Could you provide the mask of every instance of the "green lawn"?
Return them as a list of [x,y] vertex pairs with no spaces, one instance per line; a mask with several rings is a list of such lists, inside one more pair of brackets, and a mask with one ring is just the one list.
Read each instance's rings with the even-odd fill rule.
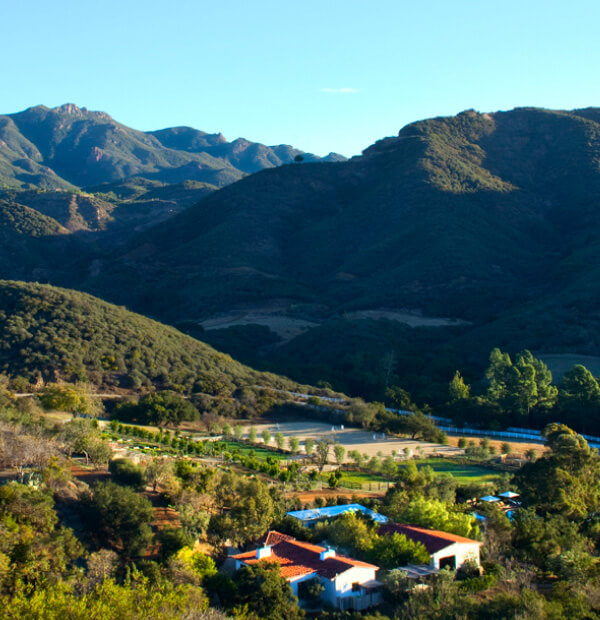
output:
[[[431,458],[415,460],[417,467],[430,466],[438,473],[449,473],[454,476],[459,484],[493,482],[500,476],[501,472],[478,465],[461,464],[442,458]],[[340,483],[341,487],[356,488],[361,485],[363,490],[375,490],[384,485],[393,484],[388,479],[381,475],[367,472],[344,471]],[[321,478],[323,482],[327,483],[329,474],[323,474]]]
[[473,483],[492,482],[500,476],[501,472],[496,470],[478,465],[459,464],[447,459],[441,458],[424,459],[416,460],[417,467],[430,466],[435,472],[452,474],[457,480],[459,484]]
[[[343,485],[346,483],[359,484],[363,484],[384,482],[388,482],[388,479],[378,474],[374,474],[367,472],[343,471],[343,475],[339,484]],[[321,477],[325,480],[328,479],[329,474],[325,474]]]
[[287,460],[292,455],[284,454],[269,450],[259,445],[253,445],[235,441],[222,441],[218,443],[225,443],[227,451],[232,452],[236,450],[245,455],[249,455],[251,451],[254,451],[254,457],[264,460],[267,456],[271,456],[278,460]]

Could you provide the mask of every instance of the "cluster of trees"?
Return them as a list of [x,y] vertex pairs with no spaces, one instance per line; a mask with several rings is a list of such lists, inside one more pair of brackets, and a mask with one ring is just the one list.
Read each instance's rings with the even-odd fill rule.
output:
[[133,422],[141,424],[163,426],[179,426],[181,422],[198,420],[200,416],[198,409],[188,400],[173,391],[157,391],[143,396],[138,402],[128,401],[118,404],[114,412],[114,417],[124,422]]
[[95,385],[117,385],[133,388],[161,388],[189,394],[199,392],[223,398],[231,397],[236,390],[247,386],[260,385],[294,389],[295,383],[268,373],[259,373],[235,361],[230,357],[172,328],[82,293],[39,284],[18,282],[2,282],[0,286],[0,338],[3,344],[0,354],[0,370],[14,376],[21,376],[33,383],[39,379],[89,382]]
[[364,517],[355,513],[348,513],[330,522],[317,524],[312,535],[313,540],[320,542],[324,540],[350,555],[362,560],[373,563],[383,568],[390,569],[408,564],[429,564],[429,555],[422,544],[408,539],[403,535],[395,533],[391,535],[377,535],[377,525],[372,523],[369,517]]
[[[346,515],[308,530],[284,515],[299,503],[286,498],[286,488],[276,477],[268,481],[183,459],[154,458],[141,467],[125,459],[110,462],[111,479],[88,486],[72,479],[66,457],[74,453],[100,454],[106,443],[94,420],[76,419],[66,424],[52,423],[18,400],[0,394],[0,455],[17,479],[0,487],[0,603],[7,617],[84,617],[84,610],[105,609],[104,617],[210,618],[225,613],[233,617],[298,618],[303,615],[276,565],[264,563],[228,576],[218,572],[215,561],[198,550],[193,541],[201,539],[220,549],[227,541],[251,547],[269,528],[287,532],[302,540],[331,543],[350,554],[389,569],[383,578],[385,598],[378,618],[448,619],[453,618],[595,618],[600,614],[600,566],[597,558],[600,547],[600,457],[581,436],[562,424],[551,424],[544,429],[548,450],[540,458],[525,465],[513,478],[525,505],[511,520],[495,506],[481,508],[486,520],[481,532],[470,507],[457,500],[473,496],[450,476],[409,462],[397,470],[395,483],[377,508],[391,519],[482,540],[483,577],[472,566],[432,577],[426,589],[413,588],[396,568],[406,563],[424,563],[429,560],[424,547],[399,535],[379,535],[376,525],[359,515]],[[154,510],[144,490],[150,486],[177,511],[178,521],[159,531],[153,526]],[[171,432],[160,430],[163,441],[189,441]],[[66,525],[75,512],[78,524],[77,535]],[[113,429],[149,433],[114,422]],[[332,447],[325,442],[320,449],[330,459]],[[545,597],[535,593],[540,583],[546,587]],[[319,596],[315,588],[307,586],[307,596]],[[345,456],[340,449],[334,456],[340,463]]]
[[457,370],[449,385],[449,402],[440,410],[457,421],[500,428],[512,425],[542,427],[552,420],[559,419],[586,434],[600,433],[600,385],[590,371],[582,365],[576,365],[566,373],[558,385],[554,385],[552,374],[544,362],[536,358],[527,350],[517,354],[513,361],[509,354],[496,348],[490,354],[489,365],[485,373],[486,383],[480,385],[476,395]]

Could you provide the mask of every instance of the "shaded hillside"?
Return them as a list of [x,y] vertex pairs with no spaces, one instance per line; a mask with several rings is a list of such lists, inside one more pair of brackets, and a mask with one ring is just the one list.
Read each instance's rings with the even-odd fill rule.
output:
[[72,261],[75,257],[84,257],[87,251],[83,244],[71,237],[68,231],[55,220],[27,206],[13,201],[0,198],[0,273],[17,277],[41,280],[59,280],[64,277],[71,277]]
[[96,383],[129,387],[154,384],[165,387],[180,386],[183,390],[213,394],[229,394],[237,387],[249,385],[292,386],[291,382],[279,377],[258,373],[173,328],[169,327],[82,293],[48,286],[18,282],[0,281],[0,370],[11,375],[41,376],[47,379],[88,379]]
[[[406,126],[397,137],[383,139],[349,162],[283,167],[261,171],[204,199],[201,203],[133,240],[121,255],[105,260],[94,278],[86,280],[86,287],[169,321],[200,320],[216,313],[259,307],[266,312],[277,306],[285,314],[319,322],[324,334],[339,313],[356,309],[409,309],[431,316],[460,318],[471,323],[458,330],[434,328],[433,336],[410,338],[405,346],[400,332],[384,355],[384,344],[375,344],[364,360],[364,371],[393,350],[415,352],[425,340],[431,356],[442,355],[438,378],[447,383],[451,377],[445,375],[454,363],[481,370],[493,345],[513,351],[526,347],[539,351],[599,352],[597,308],[600,297],[600,215],[597,207],[600,187],[600,114],[596,109],[568,112],[525,108],[491,114],[468,111],[455,117],[430,119]],[[283,368],[299,377],[316,379],[309,366],[322,357],[323,366],[331,362],[327,352],[314,353],[315,342],[337,350],[326,338],[308,335],[270,348],[255,344],[268,368]],[[334,327],[338,341],[352,343],[351,357],[361,346],[348,336],[356,325],[349,321]],[[331,376],[349,377],[340,363]],[[429,355],[418,360],[417,367],[432,361]],[[243,350],[230,338],[227,349]],[[243,341],[241,325],[236,332]]]
[[[418,122],[403,129],[397,138],[385,139],[366,150],[363,156],[345,163],[290,166],[262,171],[211,196],[159,228],[146,232],[108,272],[110,279],[124,271],[128,301],[145,308],[146,282],[161,282],[169,292],[169,306],[150,302],[149,310],[171,319],[239,303],[282,297],[327,304],[332,308],[405,307],[473,320],[487,319],[516,303],[540,298],[558,286],[572,285],[579,268],[583,277],[589,268],[578,255],[600,224],[594,208],[600,185],[598,164],[600,125],[574,113],[524,109],[490,115],[466,112],[456,117]],[[575,260],[579,265],[566,277],[564,265]],[[140,246],[146,247],[143,263],[134,259]],[[102,280],[89,283],[103,291]]]
[[[230,145],[221,136],[215,137],[190,128],[176,128],[147,133],[130,128],[117,122],[104,112],[89,111],[71,103],[52,109],[42,106],[36,106],[15,114],[0,116],[0,186],[20,188],[56,188],[65,189],[109,183],[136,176],[171,184],[189,181],[198,181],[220,187],[242,178],[246,173],[292,161],[300,151],[287,146],[269,147],[239,139]],[[306,155],[310,160],[319,160],[316,156]],[[342,158],[332,153],[328,159]]]

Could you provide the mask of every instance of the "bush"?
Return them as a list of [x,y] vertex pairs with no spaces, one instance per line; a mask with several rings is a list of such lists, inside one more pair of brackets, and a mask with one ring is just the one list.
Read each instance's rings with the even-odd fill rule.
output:
[[109,461],[109,470],[114,481],[121,485],[130,486],[139,489],[143,489],[145,485],[144,469],[141,467],[135,464],[130,460],[125,458],[121,458]]

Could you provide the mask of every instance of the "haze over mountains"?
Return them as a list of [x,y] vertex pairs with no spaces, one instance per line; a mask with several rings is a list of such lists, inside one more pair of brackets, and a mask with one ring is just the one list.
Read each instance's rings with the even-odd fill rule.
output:
[[[3,192],[2,230],[7,240],[0,253],[0,277],[42,280],[84,290],[179,326],[250,361],[290,373],[301,381],[315,381],[315,376],[346,381],[358,363],[373,369],[374,392],[366,384],[358,389],[373,397],[389,377],[384,360],[393,352],[396,377],[418,390],[418,375],[425,369],[447,382],[458,363],[479,369],[492,346],[551,352],[599,353],[600,181],[600,109],[557,111],[529,108],[488,114],[466,111],[454,117],[424,120],[404,127],[398,136],[381,140],[353,159],[289,165],[297,150],[223,141],[222,137],[180,127],[146,134],[123,127],[105,115],[67,106],[57,109],[36,108],[1,118],[1,177],[18,189]],[[48,187],[88,186],[88,193],[20,191],[19,182]],[[229,330],[202,332],[202,323],[228,313],[249,319],[222,322]],[[287,320],[291,326],[286,334],[270,331],[274,321],[248,325],[256,314]],[[419,317],[424,326],[429,318],[456,319],[421,329],[409,328],[401,313]],[[352,392],[357,386],[335,386]]]

